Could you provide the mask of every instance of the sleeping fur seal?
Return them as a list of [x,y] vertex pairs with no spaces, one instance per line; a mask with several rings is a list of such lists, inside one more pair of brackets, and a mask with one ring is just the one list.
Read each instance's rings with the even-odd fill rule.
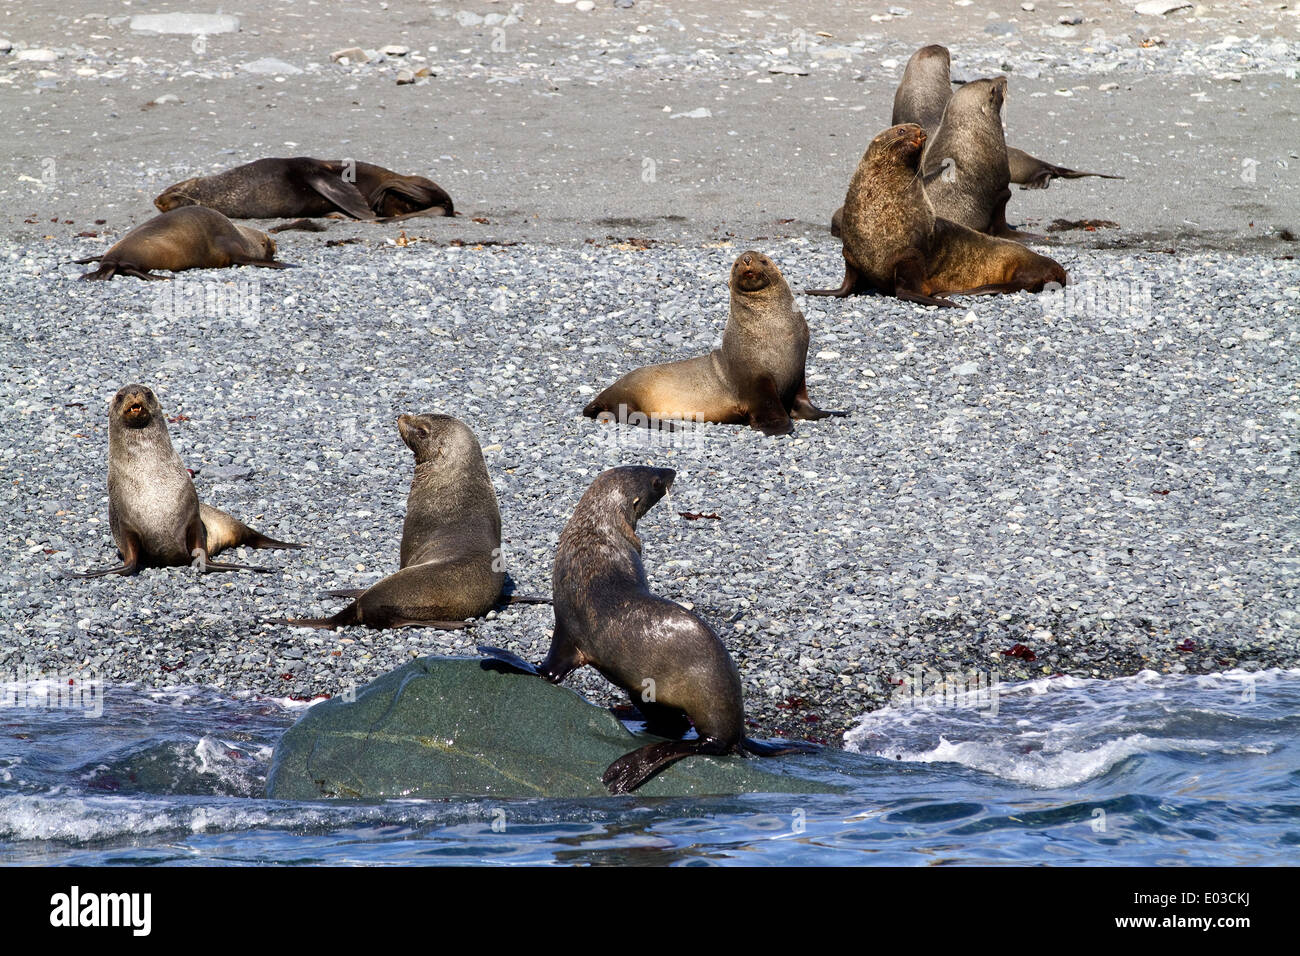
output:
[[705,356],[644,367],[623,375],[583,409],[587,417],[644,423],[682,419],[733,424],[744,423],[773,436],[793,432],[792,419],[815,420],[846,413],[820,410],[810,402],[804,375],[810,331],[780,270],[768,256],[750,250],[737,257],[730,272],[730,312],[720,348]]
[[920,177],[919,161],[927,135],[916,124],[903,124],[884,131],[874,139],[857,167],[846,196],[840,225],[846,274],[840,288],[832,290],[808,290],[808,294],[842,297],[871,290],[924,304],[956,306],[940,296],[950,293],[977,294],[1022,291],[1041,291],[1047,283],[1066,284],[1066,273],[1058,263],[1009,240],[994,238],[936,216]]
[[376,165],[355,161],[323,160],[307,157],[262,159],[211,176],[192,178],[170,186],[153,201],[162,212],[189,205],[200,205],[218,210],[230,218],[279,218],[318,217],[339,213],[361,220],[391,221],[419,216],[452,216],[454,211],[451,198],[439,185],[422,176],[405,176]]
[[[512,668],[535,674],[557,685],[579,666],[590,665],[623,690],[648,721],[650,732],[675,739],[648,744],[617,759],[601,777],[612,794],[630,793],[672,762],[694,754],[753,754],[767,756],[818,749],[795,741],[781,746],[746,739],[742,687],[737,667],[718,635],[696,614],[649,591],[636,524],[667,492],[676,475],[672,469],[625,465],[601,473],[586,491],[560,536],[553,571],[555,629],[548,655],[539,669],[501,648],[479,647],[480,652]],[[699,739],[679,740],[693,722]]]
[[402,415],[396,420],[401,437],[415,455],[415,470],[410,489],[400,549],[400,570],[362,591],[334,591],[331,595],[356,597],[350,605],[331,617],[316,619],[279,619],[272,622],[304,627],[331,629],[352,624],[383,629],[417,625],[459,629],[466,619],[480,616],[495,606],[506,582],[501,549],[501,522],[496,496],[477,437],[469,427],[450,415]]
[[[915,123],[931,134],[935,134],[952,91],[949,50],[940,45],[928,45],[917,50],[909,60],[895,95],[891,124]],[[1074,170],[1049,164],[1015,148],[1007,147],[1010,182],[1021,184],[1023,188],[1047,188],[1052,178],[1078,178],[1090,176],[1120,180],[1124,177]]]
[[192,479],[171,444],[162,409],[153,391],[143,385],[133,384],[122,387],[109,404],[109,458],[108,479],[110,528],[123,564],[72,576],[87,579],[114,573],[131,576],[143,567],[192,566],[201,572],[245,570],[266,572],[270,569],[209,561],[223,550],[239,546],[276,549],[296,549],[304,546],[282,542],[256,532],[225,512],[199,502]]
[[190,269],[219,268],[242,265],[270,268],[290,268],[286,263],[275,261],[277,243],[264,233],[249,227],[237,225],[215,210],[201,207],[184,207],[155,217],[133,229],[103,254],[75,261],[79,264],[99,261],[99,269],[80,277],[87,280],[110,280],[118,274],[153,280],[167,279],[149,271],[155,269],[177,272]]

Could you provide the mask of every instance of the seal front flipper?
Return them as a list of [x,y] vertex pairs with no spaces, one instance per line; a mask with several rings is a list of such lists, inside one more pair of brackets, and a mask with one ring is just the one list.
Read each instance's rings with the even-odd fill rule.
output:
[[326,166],[305,171],[304,178],[305,183],[344,212],[356,219],[367,220],[375,218],[375,214],[355,184],[344,182],[337,174],[327,171]]
[[793,423],[781,400],[774,382],[770,376],[765,375],[743,385],[741,399],[745,407],[749,409],[749,425],[767,435],[784,435],[792,433],[794,429]]
[[485,657],[481,666],[485,669],[503,671],[513,671],[539,677],[543,676],[536,667],[513,653],[493,646],[479,645],[475,649]]
[[731,751],[726,745],[716,739],[706,738],[701,740],[683,741],[666,741],[649,744],[627,754],[610,764],[602,776],[602,781],[612,795],[621,795],[633,792],[662,770],[681,759],[696,754],[723,755]]
[[829,296],[841,298],[845,298],[852,294],[860,276],[858,271],[846,258],[845,263],[845,273],[843,281],[840,287],[836,289],[822,289],[818,290],[810,289],[805,289],[805,294],[819,296]]
[[791,412],[791,418],[803,420],[818,420],[830,417],[848,417],[848,412],[843,411],[823,410],[812,404],[808,395],[806,381],[801,381],[799,388],[792,403]]

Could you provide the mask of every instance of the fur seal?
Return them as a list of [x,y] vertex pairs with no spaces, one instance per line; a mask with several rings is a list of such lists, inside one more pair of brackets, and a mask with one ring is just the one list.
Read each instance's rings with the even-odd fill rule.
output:
[[[950,54],[946,47],[936,44],[919,48],[909,60],[895,95],[891,124],[915,123],[931,134],[936,132],[949,99],[953,95],[950,74]],[[1013,147],[1007,147],[1010,181],[1021,185],[1022,189],[1047,188],[1052,178],[1078,178],[1091,176],[1121,180],[1121,176],[1073,170],[1047,163]]]
[[623,375],[584,408],[584,416],[627,421],[629,415],[662,420],[689,419],[729,424],[745,423],[772,436],[793,432],[792,419],[815,420],[847,413],[821,410],[810,402],[804,375],[810,331],[780,270],[768,256],[750,250],[737,257],[730,272],[730,312],[720,348],[705,356],[644,367]]
[[208,206],[231,218],[274,218],[319,217],[340,213],[361,220],[393,221],[422,215],[453,216],[453,201],[441,187],[423,176],[405,176],[375,165],[357,161],[320,160],[308,157],[265,158],[206,177],[191,178],[166,188],[153,202],[161,212],[191,205]]
[[219,268],[242,265],[270,268],[289,268],[288,264],[274,260],[277,249],[275,241],[261,231],[232,223],[220,212],[202,207],[184,207],[155,217],[133,229],[103,254],[76,261],[79,265],[99,261],[99,268],[80,277],[87,280],[110,280],[118,274],[153,280],[167,279],[149,272],[154,268],[176,272],[190,269]]
[[170,442],[163,411],[153,391],[143,385],[130,384],[120,389],[109,404],[109,456],[108,479],[110,528],[123,564],[72,576],[80,578],[92,578],[114,573],[131,576],[143,567],[192,566],[201,572],[245,570],[267,572],[271,569],[215,562],[208,559],[225,550],[239,546],[275,549],[297,549],[304,546],[282,542],[256,532],[225,512],[199,502],[191,477]]
[[331,617],[316,619],[278,619],[272,622],[304,627],[331,629],[354,624],[375,628],[396,628],[406,626],[463,627],[465,619],[481,616],[493,607],[501,596],[506,577],[501,555],[501,523],[497,499],[477,437],[469,427],[451,415],[403,415],[397,419],[399,433],[415,456],[415,470],[409,493],[400,551],[400,570],[362,591],[334,591],[330,595],[356,597],[350,605]]
[[975,230],[1006,238],[1027,238],[1008,227],[1004,210],[1010,197],[1008,160],[1001,116],[1007,85],[1005,77],[972,81],[960,88],[948,101],[938,128],[927,140],[921,162],[926,191],[938,216]]
[[[815,750],[811,745],[793,742],[783,747],[746,739],[742,687],[736,664],[718,636],[698,615],[649,591],[636,524],[668,491],[676,476],[673,469],[623,465],[601,473],[588,488],[560,536],[553,571],[555,629],[548,656],[538,669],[505,650],[481,646],[478,650],[493,659],[559,684],[576,668],[589,664],[624,691],[647,719],[651,732],[674,739],[649,744],[619,758],[605,770],[602,779],[612,794],[630,793],[667,765],[692,754],[752,754],[766,756]],[[692,722],[699,739],[681,740]]]
[[920,177],[919,162],[927,136],[916,124],[901,124],[884,131],[871,142],[851,180],[843,207],[841,230],[846,275],[840,288],[832,290],[807,290],[808,294],[844,297],[857,292],[875,291],[926,304],[956,306],[941,296],[947,293],[977,294],[1041,290],[1049,282],[1065,285],[1066,273],[1058,263],[1009,240],[994,238],[936,216]]

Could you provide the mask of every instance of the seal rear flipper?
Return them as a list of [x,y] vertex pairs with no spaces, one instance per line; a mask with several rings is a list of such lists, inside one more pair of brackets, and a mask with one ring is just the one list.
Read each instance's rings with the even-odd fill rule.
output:
[[425,627],[446,630],[468,629],[471,625],[466,621],[425,620],[421,619],[394,617],[385,622],[382,626],[393,629],[409,627]]
[[363,588],[355,589],[340,589],[321,592],[319,598],[341,598],[354,599],[359,597],[369,589]]
[[251,566],[222,562],[205,561],[198,567],[201,573],[215,572],[236,571],[247,571],[259,573],[272,573],[274,569],[270,568],[255,566]]
[[602,776],[602,781],[612,795],[619,795],[633,792],[662,770],[681,759],[697,754],[723,755],[730,750],[718,740],[706,738],[701,740],[683,741],[666,741],[649,744],[627,754],[610,764]]
[[72,260],[72,264],[88,264],[92,262],[97,262],[103,258],[103,254],[97,255],[78,260]]
[[758,741],[748,738],[744,738],[741,744],[743,750],[752,755],[762,757],[771,757],[799,753],[816,753],[822,749],[817,745],[801,741],[786,741],[780,744]]
[[356,219],[367,220],[375,218],[374,212],[367,203],[364,196],[354,184],[345,182],[336,174],[322,170],[313,170],[305,173],[305,182],[340,210]]
[[232,257],[231,264],[235,265],[276,269],[287,269],[298,268],[295,265],[277,260],[260,260],[242,256],[240,257]]
[[502,596],[504,605],[521,604],[553,604],[553,599],[548,597],[511,594]]
[[512,671],[540,677],[542,676],[536,667],[513,653],[500,648],[484,645],[480,645],[475,648],[479,653],[484,655],[485,659],[482,663],[483,669],[503,671]]

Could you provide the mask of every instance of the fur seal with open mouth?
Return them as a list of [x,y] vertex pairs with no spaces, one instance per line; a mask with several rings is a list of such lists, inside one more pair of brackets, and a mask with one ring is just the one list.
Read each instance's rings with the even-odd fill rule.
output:
[[271,569],[210,561],[219,552],[238,546],[273,549],[298,549],[304,546],[279,541],[260,534],[225,512],[199,502],[192,479],[171,444],[161,406],[151,388],[132,383],[119,390],[109,404],[109,458],[108,479],[110,528],[123,564],[71,576],[85,579],[112,574],[132,575],[143,567],[192,566],[200,572],[245,570],[267,572]]
[[[816,746],[792,741],[784,745],[762,743],[746,738],[742,686],[736,664],[717,634],[698,615],[649,591],[636,524],[668,491],[676,476],[673,469],[623,465],[600,473],[586,491],[560,536],[553,571],[555,630],[547,657],[539,669],[501,648],[479,647],[491,659],[558,684],[579,667],[590,665],[626,693],[646,718],[651,733],[677,738],[649,744],[618,758],[601,777],[612,794],[630,793],[672,762],[694,754],[750,754],[768,756],[816,750]],[[693,722],[699,739],[680,739]]]
[[641,422],[687,420],[749,425],[771,436],[793,432],[792,419],[815,420],[847,413],[819,409],[810,402],[804,374],[810,331],[779,268],[768,256],[749,250],[736,258],[730,273],[730,312],[720,348],[705,356],[643,367],[623,375],[584,408],[583,415],[604,420]]

